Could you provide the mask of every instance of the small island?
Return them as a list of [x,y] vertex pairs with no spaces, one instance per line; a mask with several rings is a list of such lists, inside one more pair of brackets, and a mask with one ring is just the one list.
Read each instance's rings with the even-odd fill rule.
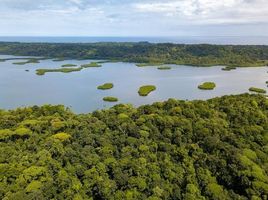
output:
[[108,96],[110,97],[105,97],[104,96],[103,101],[110,102],[117,102],[118,100],[118,98],[114,97],[112,97]]
[[57,59],[53,59],[52,61],[57,62],[65,61],[65,58],[55,58]]
[[216,86],[217,85],[213,82],[205,82],[197,87],[200,89],[203,90],[213,90]]
[[170,70],[172,68],[169,66],[160,66],[156,69],[161,70]]
[[40,63],[38,59],[29,59],[29,60],[22,62],[15,62],[12,64],[17,65],[23,65],[33,63],[31,64]]
[[237,68],[233,66],[227,66],[221,69],[224,71],[228,71],[235,70]]
[[254,92],[264,94],[266,93],[266,90],[260,88],[253,87],[249,88],[249,90],[250,92]]
[[79,67],[81,68],[68,68],[52,69],[38,69],[36,70],[36,74],[42,76],[40,75],[45,75],[45,73],[52,72],[56,72],[69,73],[77,71],[80,71],[84,68]]
[[137,63],[136,65],[137,67],[141,67],[154,66],[158,66],[162,64],[163,63],[154,63],[151,62],[147,63]]
[[152,85],[146,85],[141,87],[140,87],[138,92],[140,96],[147,96],[152,92],[156,90],[156,86]]
[[97,89],[102,90],[108,90],[113,88],[114,87],[113,83],[105,83],[105,84],[98,86]]
[[96,67],[101,67],[102,65],[96,62],[92,62],[88,64],[84,64],[80,66],[83,68]]
[[76,67],[78,65],[74,64],[65,64],[60,67]]

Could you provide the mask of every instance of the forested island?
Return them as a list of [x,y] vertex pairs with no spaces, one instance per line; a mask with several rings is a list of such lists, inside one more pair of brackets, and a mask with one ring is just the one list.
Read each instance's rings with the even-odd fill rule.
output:
[[99,200],[103,199],[126,200],[149,200],[172,199],[200,200],[204,199],[223,200],[233,199],[238,200],[252,199],[256,200],[267,199],[268,189],[268,100],[262,95],[243,94],[235,96],[226,96],[205,101],[198,100],[192,101],[184,101],[171,99],[165,102],[160,102],[135,108],[129,105],[118,105],[110,109],[97,111],[87,114],[75,114],[63,106],[57,106],[45,105],[41,107],[36,106],[7,111],[0,110],[0,199],[10,200],[35,199],[71,199],[78,200],[86,199]]
[[142,66],[150,64],[158,65],[161,64],[180,64],[200,66],[206,66],[221,65],[237,67],[258,66],[264,66],[268,64],[268,46],[246,45],[211,45],[207,44],[191,45],[166,43],[160,44],[152,44],[147,42],[131,43],[79,43],[75,44],[67,43],[24,43],[0,42],[0,54],[10,55],[31,56],[39,56],[53,58],[59,58],[54,61],[61,61],[65,59],[103,59],[113,61],[120,61],[141,63]]

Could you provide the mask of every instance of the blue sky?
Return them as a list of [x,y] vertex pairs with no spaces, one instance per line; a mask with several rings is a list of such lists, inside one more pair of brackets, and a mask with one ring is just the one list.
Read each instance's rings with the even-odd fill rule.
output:
[[206,36],[268,36],[268,0],[0,0],[0,35],[5,36],[197,36],[201,35]]

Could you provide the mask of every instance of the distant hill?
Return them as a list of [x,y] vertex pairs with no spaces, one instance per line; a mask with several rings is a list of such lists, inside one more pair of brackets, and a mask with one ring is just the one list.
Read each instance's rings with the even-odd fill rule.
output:
[[268,64],[268,46],[264,46],[250,45],[246,46],[240,45],[209,45],[207,44],[191,45],[164,43],[160,44],[152,44],[147,42],[135,43],[53,43],[20,43],[0,42],[0,54],[6,54],[30,56],[37,56],[79,59],[106,59],[124,61],[142,63],[160,63],[194,65],[202,66],[223,65],[242,67],[251,66],[263,66]]

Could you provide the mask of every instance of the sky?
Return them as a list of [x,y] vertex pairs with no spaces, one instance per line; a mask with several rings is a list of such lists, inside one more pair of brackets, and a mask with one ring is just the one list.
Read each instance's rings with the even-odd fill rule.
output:
[[268,0],[0,0],[0,36],[211,36],[268,36]]

